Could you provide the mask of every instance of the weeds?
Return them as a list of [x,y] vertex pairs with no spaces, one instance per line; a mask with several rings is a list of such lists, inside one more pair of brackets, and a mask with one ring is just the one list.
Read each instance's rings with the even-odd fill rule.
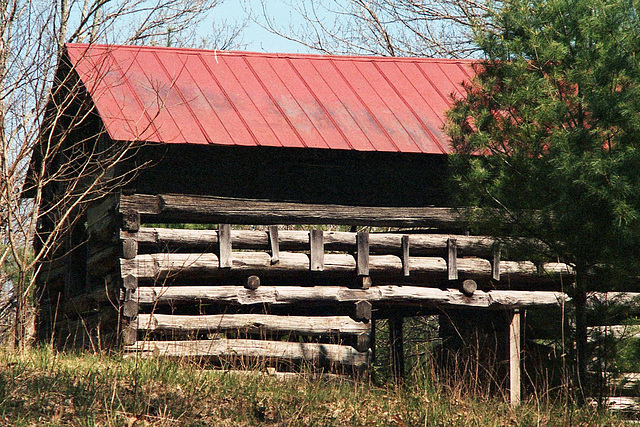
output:
[[0,425],[23,426],[31,425],[118,426],[245,426],[256,425],[295,426],[514,426],[553,425],[565,426],[618,425],[622,423],[611,414],[535,400],[527,401],[519,409],[512,409],[504,399],[475,396],[435,380],[429,370],[415,370],[402,387],[384,383],[373,385],[368,382],[298,376],[288,381],[256,372],[244,374],[203,369],[193,363],[156,358],[144,359],[124,359],[120,356],[73,353],[58,353],[48,348],[39,348],[18,353],[0,350]]

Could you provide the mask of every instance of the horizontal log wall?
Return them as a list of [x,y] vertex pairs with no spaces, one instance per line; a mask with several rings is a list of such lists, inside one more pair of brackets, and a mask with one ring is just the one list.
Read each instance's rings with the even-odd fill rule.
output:
[[556,306],[569,301],[568,297],[561,292],[541,291],[477,291],[469,298],[457,289],[443,289],[408,286],[377,286],[366,290],[337,286],[317,286],[313,287],[291,286],[262,286],[256,290],[249,290],[239,286],[202,286],[138,287],[136,294],[137,301],[141,305],[211,303],[220,303],[246,305],[263,304],[333,304],[362,301],[368,301],[377,305],[421,305],[429,307],[443,307],[499,309],[521,308],[541,306]]
[[432,207],[369,207],[277,202],[184,195],[149,195],[136,194],[120,196],[120,211],[124,213],[134,211],[142,215],[153,217],[156,222],[170,221],[202,223],[267,224],[324,224],[405,227],[432,227],[444,229],[458,228],[462,226],[458,212],[454,208]]
[[232,340],[224,339],[219,340],[150,341],[140,341],[133,345],[124,347],[127,351],[149,355],[159,355],[173,357],[183,357],[254,358],[260,361],[267,359],[287,360],[298,362],[306,361],[314,363],[329,363],[338,365],[359,367],[367,365],[369,361],[369,353],[356,351],[353,347],[332,344],[316,343],[301,343],[239,339]]
[[[139,245],[157,250],[157,248],[182,249],[206,249],[215,248],[218,244],[218,232],[214,230],[199,230],[141,227],[136,235]],[[442,255],[447,247],[447,239],[454,238],[457,242],[459,256],[470,256],[492,257],[495,243],[493,239],[483,236],[472,236],[441,234],[411,234],[409,242],[411,254],[415,256]],[[231,230],[231,238],[232,246],[237,249],[269,250],[271,246],[269,230]],[[369,246],[371,254],[401,253],[403,236],[407,233],[369,233]],[[285,251],[301,251],[309,249],[309,231],[299,230],[277,230],[279,249]],[[355,251],[357,232],[324,231],[323,236],[325,251]],[[130,238],[132,234],[122,231],[121,239]]]
[[[557,305],[569,299],[560,292],[499,290],[487,290],[500,284],[510,288],[519,283],[529,286],[558,283],[561,276],[572,276],[572,271],[567,265],[556,263],[538,265],[525,261],[501,260],[498,245],[487,237],[456,234],[339,232],[318,230],[307,231],[278,229],[277,224],[328,224],[357,226],[430,227],[452,230],[460,227],[458,211],[448,208],[395,208],[283,203],[177,195],[122,195],[119,203],[122,225],[119,237],[122,245],[120,271],[124,286],[121,296],[125,349],[136,354],[161,354],[173,356],[203,356],[223,359],[237,357],[319,362],[355,366],[368,363],[372,308],[422,307],[431,309],[456,308],[506,309],[522,307]],[[144,222],[169,222],[222,223],[217,230],[191,230],[142,227]],[[279,336],[306,337],[314,342],[254,340],[256,336],[271,338]],[[265,225],[265,230],[232,230],[229,223]],[[482,291],[474,281],[461,282],[470,278],[483,281]],[[271,307],[281,315],[269,314]]]
[[[232,263],[230,269],[220,268],[220,261],[217,255],[212,253],[187,254],[179,253],[141,254],[130,260],[121,260],[121,269],[124,275],[130,274],[142,280],[161,280],[178,277],[196,278],[201,277],[214,278],[218,275],[229,276],[229,271],[242,274],[286,278],[290,279],[310,271],[310,258],[306,253],[279,252],[279,263],[272,264],[270,255],[265,252],[240,252],[234,251],[231,256]],[[379,284],[398,283],[419,283],[425,286],[441,286],[446,283],[448,268],[445,258],[435,257],[409,257],[409,276],[405,276],[402,257],[393,255],[370,255],[369,260],[369,268],[372,279]],[[570,267],[560,263],[545,263],[540,268],[531,262],[523,261],[500,261],[500,279],[506,283],[529,283],[540,285],[559,282],[558,278],[562,275],[571,275]],[[459,279],[469,278],[490,281],[492,277],[492,266],[488,260],[477,258],[458,258],[456,265]],[[328,275],[339,275],[346,278],[356,274],[356,258],[351,254],[325,253],[322,271]]]

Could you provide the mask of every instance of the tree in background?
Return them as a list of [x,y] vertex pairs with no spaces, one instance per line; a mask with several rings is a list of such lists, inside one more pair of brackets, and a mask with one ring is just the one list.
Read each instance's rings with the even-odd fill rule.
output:
[[640,200],[640,2],[633,0],[510,0],[495,5],[487,17],[490,26],[476,27],[476,41],[487,57],[477,68],[477,76],[466,88],[466,98],[456,100],[448,115],[450,120],[448,132],[459,155],[455,160],[462,204],[482,207],[471,220],[498,234],[509,234],[538,239],[545,245],[534,248],[570,264],[576,270],[575,282],[568,290],[576,305],[576,349],[578,386],[584,386],[588,359],[585,308],[587,292],[596,289],[608,289],[639,273]]
[[[69,93],[76,94],[83,90],[77,82],[56,80],[55,73],[65,42],[179,45],[218,48],[237,47],[241,25],[214,29],[216,34],[203,43],[202,23],[210,18],[209,12],[222,0],[0,0],[0,286],[11,281],[16,304],[15,341],[21,345],[30,334],[32,320],[30,302],[39,263],[49,256],[71,225],[69,221],[82,203],[99,197],[112,185],[116,185],[121,177],[110,176],[111,166],[120,161],[130,147],[123,146],[108,150],[104,146],[86,149],[81,146],[96,141],[99,135],[86,135],[86,139],[70,141],[67,137],[93,117],[92,107],[88,105],[73,117],[64,116],[75,99],[49,92],[65,85],[75,85]],[[26,250],[33,242],[36,230],[46,220],[51,222],[52,211],[56,216],[45,239],[36,243],[34,251]],[[41,165],[55,163],[57,169],[33,168],[29,181],[25,180],[34,147],[38,147]],[[45,207],[40,204],[45,191],[57,192],[55,205]],[[48,108],[51,120],[44,123],[44,113]],[[60,144],[49,144],[55,135],[60,138]],[[23,194],[29,194],[30,200],[21,199]]]
[[473,42],[473,24],[483,22],[487,9],[485,1],[467,0],[418,1],[412,0],[318,0],[284,1],[290,11],[289,20],[281,16],[273,17],[270,6],[274,3],[267,0],[260,0],[261,10],[250,10],[254,20],[268,31],[322,53],[331,54],[358,54],[386,56],[468,57],[479,50]]

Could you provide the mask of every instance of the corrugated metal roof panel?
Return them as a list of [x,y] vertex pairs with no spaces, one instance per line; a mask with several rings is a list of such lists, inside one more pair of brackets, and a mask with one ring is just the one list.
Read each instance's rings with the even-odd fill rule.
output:
[[450,152],[450,144],[443,130],[445,114],[451,103],[451,94],[462,95],[460,84],[473,76],[472,61],[419,58],[395,58],[275,54],[129,46],[68,44],[68,56],[92,98],[110,136],[113,140],[143,140],[148,142],[341,149],[363,151],[409,152],[438,154]]

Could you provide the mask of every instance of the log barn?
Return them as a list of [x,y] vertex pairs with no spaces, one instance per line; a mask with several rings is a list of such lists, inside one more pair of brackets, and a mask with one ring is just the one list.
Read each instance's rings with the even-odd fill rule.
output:
[[[394,371],[402,374],[402,318],[421,313],[451,313],[468,318],[499,313],[507,336],[513,400],[519,399],[521,309],[559,305],[564,299],[559,283],[572,273],[566,265],[507,259],[491,239],[466,233],[452,202],[448,173],[449,142],[444,132],[445,113],[453,97],[464,95],[460,84],[474,76],[470,60],[330,56],[213,51],[156,47],[69,44],[60,61],[46,119],[59,138],[42,141],[33,154],[30,176],[46,168],[51,177],[62,160],[45,155],[51,145],[82,141],[83,151],[126,147],[104,174],[115,184],[78,207],[56,250],[42,263],[37,285],[41,301],[39,328],[42,338],[73,345],[116,345],[131,354],[203,357],[209,359],[259,360],[280,370],[306,362],[316,366],[361,369],[371,363],[376,320],[389,319]],[[54,202],[62,187],[50,182],[39,204],[50,212],[37,224],[41,242],[56,222]]]

